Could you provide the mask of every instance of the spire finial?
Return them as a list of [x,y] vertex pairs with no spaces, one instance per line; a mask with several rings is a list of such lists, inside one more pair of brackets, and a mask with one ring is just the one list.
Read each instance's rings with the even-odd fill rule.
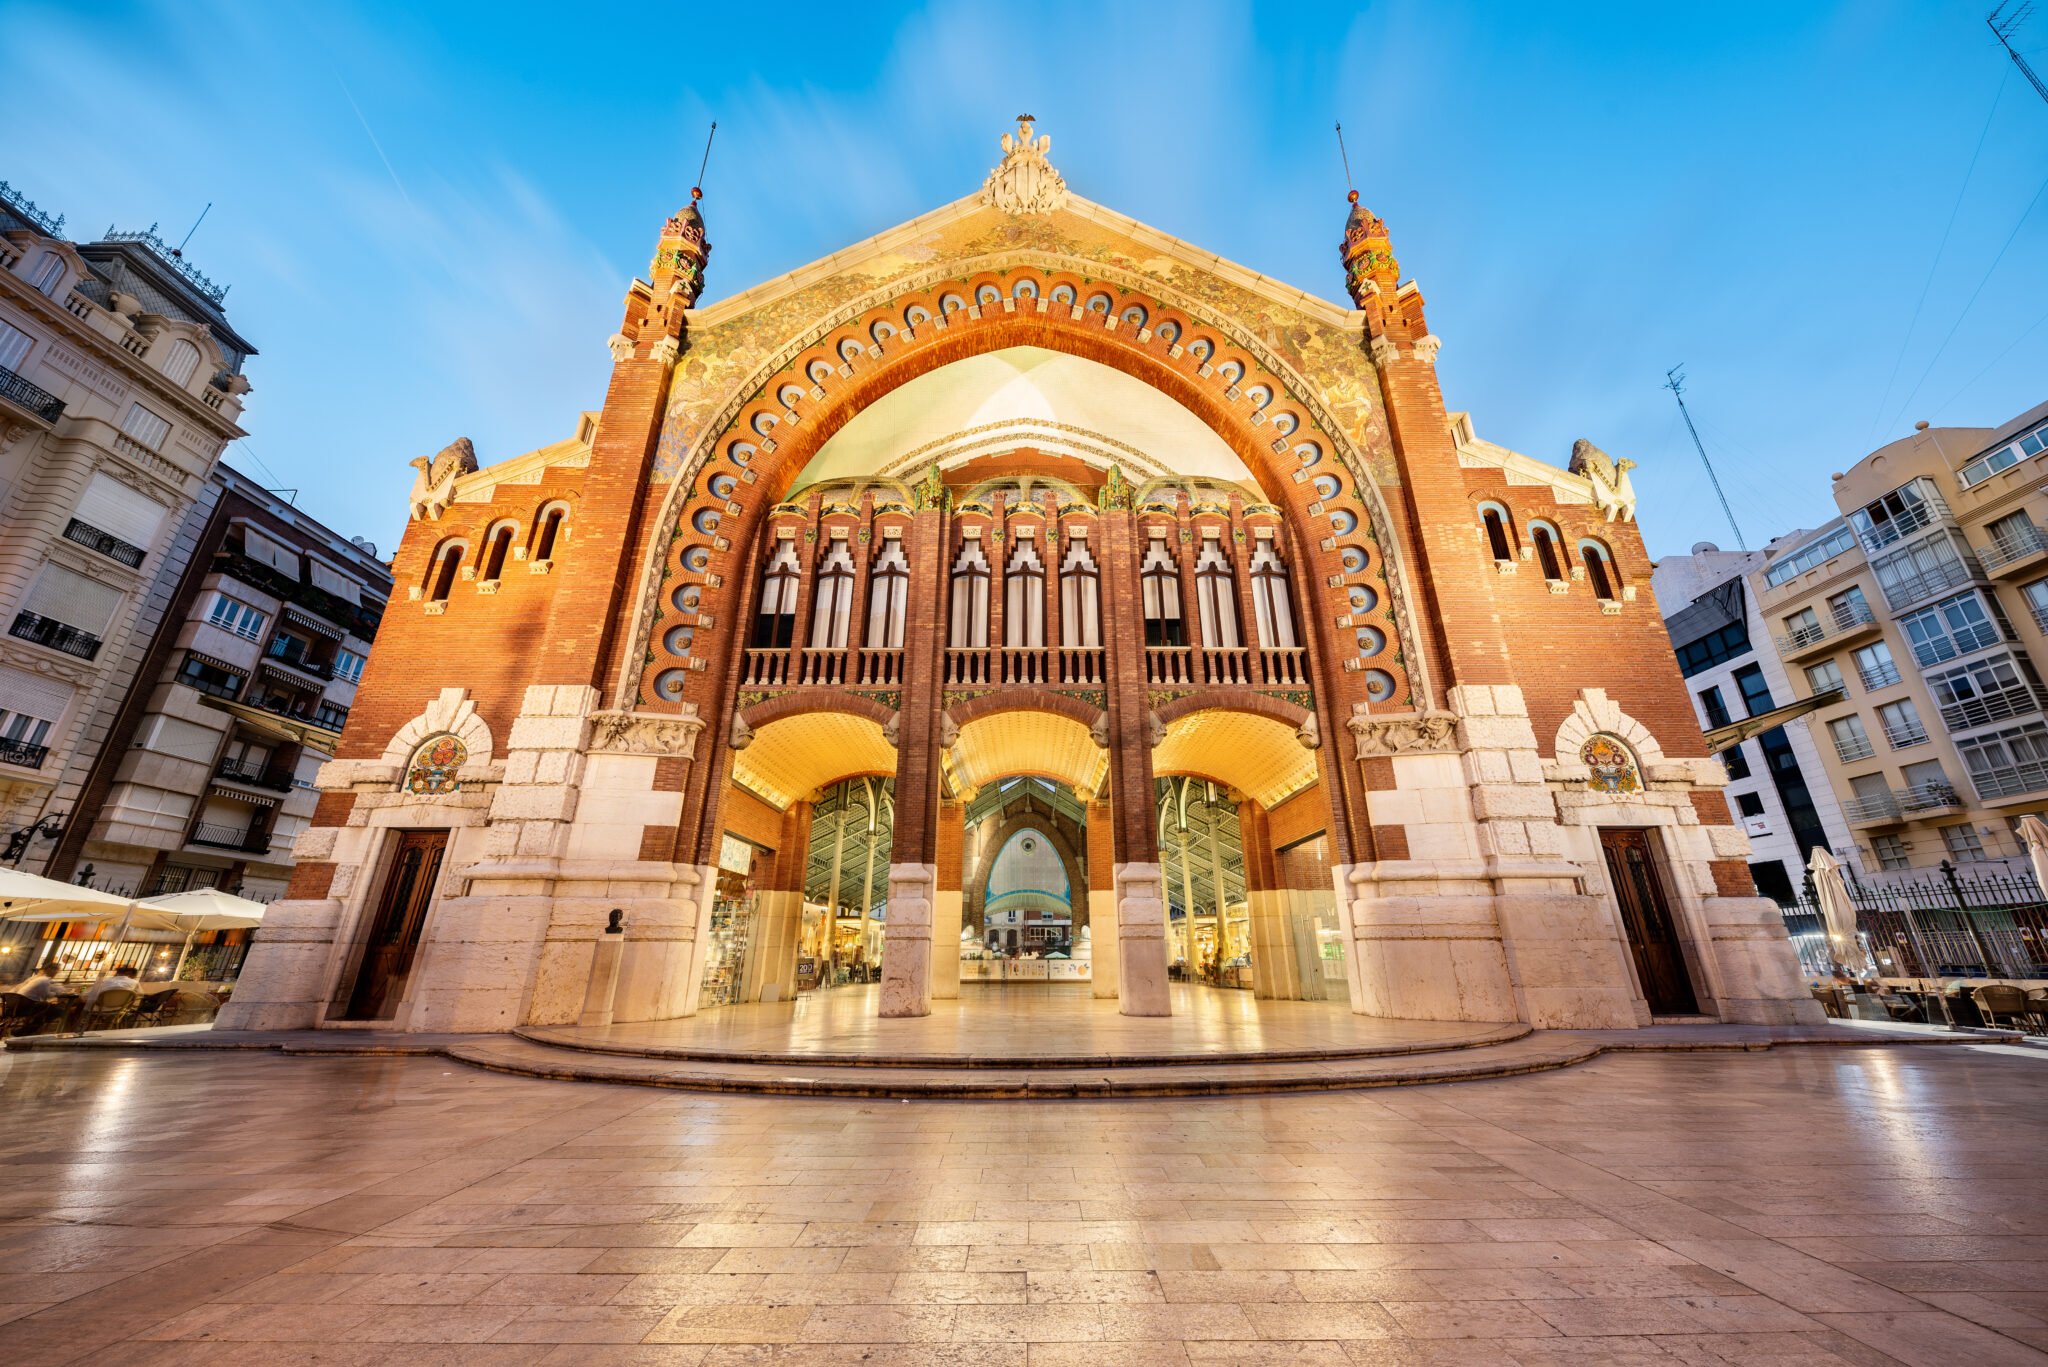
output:
[[700,166],[699,174],[690,192],[693,203],[701,200],[706,167],[718,124],[715,120],[711,122]]
[[1335,123],[1335,131],[1345,172],[1350,202],[1357,203],[1358,197],[1348,159],[1348,155],[1343,138],[1341,120]]

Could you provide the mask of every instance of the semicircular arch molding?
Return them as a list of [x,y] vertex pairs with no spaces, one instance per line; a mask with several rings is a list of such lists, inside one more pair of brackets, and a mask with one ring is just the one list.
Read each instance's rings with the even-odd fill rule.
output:
[[[676,530],[675,538],[655,536],[662,558],[646,565],[621,694],[638,697],[649,687],[666,702],[683,698],[654,686],[675,662],[646,656],[668,620],[669,556],[690,554],[692,539],[749,556],[768,508],[784,496],[811,456],[852,417],[887,393],[952,361],[1026,343],[1097,359],[1153,386],[1213,428],[1256,475],[1262,491],[1298,527],[1303,583],[1359,579],[1380,584],[1386,627],[1402,641],[1420,644],[1411,604],[1415,601],[1387,503],[1351,435],[1295,367],[1242,326],[1180,292],[1114,267],[1043,252],[1019,252],[954,263],[897,281],[835,309],[745,375],[733,378],[725,400],[700,423],[687,401],[671,405],[656,464],[674,475],[656,525]],[[1071,318],[1058,310],[972,310],[873,342],[855,359],[836,364],[835,383],[806,386],[806,397],[784,406],[776,397],[780,377],[858,335],[869,318],[897,317],[935,281],[1022,268],[1101,281],[1148,305],[1156,324],[1178,312],[1184,338],[1198,331],[1216,339],[1206,360],[1150,331],[1115,328],[1116,313]],[[746,446],[754,490],[737,495],[729,526],[700,507],[690,525],[680,520],[708,464],[735,440]],[[1271,378],[1282,397],[1262,409],[1225,382],[1218,367],[1226,350]],[[1293,476],[1306,448],[1335,455],[1334,465],[1351,483],[1334,498]],[[1399,653],[1410,695],[1431,697],[1419,648]],[[761,437],[747,422],[757,408],[781,413],[775,437]],[[1351,570],[1338,542],[1375,546],[1363,571]],[[1285,437],[1267,415],[1285,407],[1295,419]]]
[[1269,809],[1319,781],[1318,752],[1303,747],[1294,726],[1271,715],[1243,709],[1208,706],[1187,710],[1166,726],[1166,738],[1153,753],[1153,773],[1160,777],[1183,775],[1204,778],[1237,790]]
[[782,810],[843,778],[895,774],[897,753],[888,743],[883,726],[872,718],[843,710],[810,710],[768,722],[757,728],[745,748],[733,753],[732,780]]

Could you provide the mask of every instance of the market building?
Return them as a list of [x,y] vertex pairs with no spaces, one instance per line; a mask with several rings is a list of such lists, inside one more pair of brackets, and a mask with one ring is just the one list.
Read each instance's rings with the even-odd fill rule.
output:
[[[857,959],[879,1015],[911,1018],[976,993],[974,955],[1012,954],[1005,898],[1022,892],[1015,958],[1046,942],[1088,946],[1086,985],[1047,985],[1143,1017],[1168,1013],[1176,977],[1192,990],[1338,999],[1365,1016],[1632,1028],[1659,1018],[1783,1022],[1815,1015],[1774,904],[1760,897],[1652,599],[1628,469],[1586,441],[1560,467],[1485,441],[1442,401],[1422,291],[1401,278],[1384,224],[1354,198],[1339,251],[1348,306],[1281,284],[1072,194],[1024,118],[979,192],[782,277],[699,307],[712,244],[694,201],[663,227],[648,278],[628,287],[604,405],[553,446],[484,466],[466,440],[416,461],[408,527],[394,562],[395,593],[282,901],[273,906],[222,1026],[484,1031],[581,1021],[656,1021],[836,987]],[[1011,885],[1008,860],[1046,886]]]

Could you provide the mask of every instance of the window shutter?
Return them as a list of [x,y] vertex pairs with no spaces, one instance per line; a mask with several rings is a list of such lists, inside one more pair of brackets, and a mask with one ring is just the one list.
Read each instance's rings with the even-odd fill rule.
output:
[[0,368],[19,372],[26,359],[31,343],[30,335],[0,320]]
[[70,685],[11,667],[0,666],[0,708],[55,724],[62,718],[76,692]]
[[26,601],[25,610],[96,635],[103,635],[123,595],[118,590],[53,564],[46,565]]
[[362,586],[354,580],[329,566],[317,558],[309,558],[312,584],[351,605],[361,605]]
[[297,552],[245,523],[244,530],[246,554],[251,558],[265,564],[295,580],[300,578],[299,556]]
[[122,425],[123,432],[151,450],[159,450],[171,431],[171,425],[168,420],[141,404],[137,403],[132,405]]
[[103,473],[96,473],[89,484],[75,514],[77,519],[143,549],[149,548],[168,512],[162,505]]

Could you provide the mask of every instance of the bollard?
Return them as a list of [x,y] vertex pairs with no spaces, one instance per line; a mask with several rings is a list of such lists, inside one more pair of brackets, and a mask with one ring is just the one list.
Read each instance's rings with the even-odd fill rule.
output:
[[615,908],[610,911],[607,927],[595,943],[590,976],[582,1009],[577,1021],[579,1027],[606,1027],[612,1023],[614,1001],[620,972],[624,939],[622,909]]

